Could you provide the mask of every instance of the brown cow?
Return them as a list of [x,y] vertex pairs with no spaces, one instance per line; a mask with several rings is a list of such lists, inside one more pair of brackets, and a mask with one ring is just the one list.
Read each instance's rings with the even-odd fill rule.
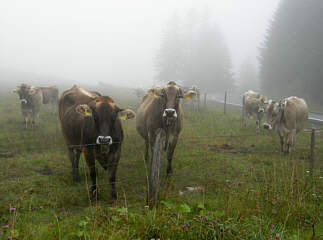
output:
[[151,148],[152,153],[157,131],[159,129],[164,129],[166,133],[166,148],[168,148],[167,155],[168,164],[167,167],[167,174],[172,174],[172,164],[171,166],[174,151],[178,140],[178,138],[183,126],[183,113],[180,102],[181,97],[188,100],[193,99],[197,93],[191,90],[184,92],[182,90],[175,82],[171,81],[164,87],[160,89],[155,88],[148,91],[148,93],[144,96],[141,104],[137,111],[136,124],[136,128],[138,132],[145,140],[145,157],[146,163],[148,163],[149,153],[149,145]]
[[42,90],[36,87],[32,87],[26,84],[22,84],[19,86],[17,86],[17,88],[13,90],[13,93],[18,93],[21,104],[21,111],[24,117],[24,124],[26,129],[28,126],[28,119],[30,116],[31,120],[31,126],[33,129],[35,125],[35,121],[36,117],[38,117],[43,100]]
[[109,179],[111,187],[111,196],[115,201],[116,197],[115,182],[118,163],[120,158],[121,146],[123,139],[123,132],[120,119],[129,119],[135,116],[134,112],[128,109],[124,110],[120,109],[110,97],[106,96],[101,96],[100,93],[87,91],[77,86],[74,86],[62,94],[59,101],[59,114],[62,130],[68,149],[69,158],[72,164],[73,181],[79,181],[79,173],[78,168],[80,155],[83,150],[86,161],[90,171],[90,176],[92,181],[91,192],[91,199],[97,199],[96,173],[95,160],[99,162],[104,169],[109,171]]
[[296,97],[291,97],[281,100],[280,102],[270,101],[266,115],[266,122],[262,125],[266,129],[274,129],[278,133],[280,137],[281,151],[287,153],[294,148],[296,134],[303,129],[308,119],[308,108],[306,103],[303,99]]

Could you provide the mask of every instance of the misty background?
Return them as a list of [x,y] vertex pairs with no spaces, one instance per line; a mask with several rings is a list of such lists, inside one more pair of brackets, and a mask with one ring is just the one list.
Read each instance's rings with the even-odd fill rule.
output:
[[35,80],[55,84],[59,81],[83,84],[103,82],[109,84],[134,87],[148,87],[156,82],[156,56],[161,44],[163,32],[167,26],[169,20],[175,13],[180,17],[185,17],[192,9],[203,12],[207,9],[211,21],[216,23],[228,49],[232,63],[234,78],[238,77],[241,63],[248,60],[254,68],[258,69],[257,58],[259,45],[263,41],[266,30],[279,1],[275,0],[246,0],[204,1],[185,0],[175,1],[153,1],[147,0],[133,1],[129,0],[119,1],[95,1],[73,0],[66,1],[60,0],[55,1],[33,0],[27,1],[21,0],[1,1],[0,14],[0,63],[1,79],[20,82]]
[[53,1],[33,0],[29,1],[13,0],[0,3],[0,81],[11,87],[22,82],[41,85],[57,85],[67,87],[78,84],[84,87],[95,86],[107,89],[112,86],[128,88],[146,88],[173,80],[185,86],[198,85],[203,93],[223,95],[226,90],[238,100],[244,91],[252,89],[277,99],[292,95],[303,97],[312,105],[320,106],[323,101],[321,90],[323,86],[322,76],[323,48],[323,1],[313,0],[228,0],[224,1],[198,0],[161,1],[141,0],[108,1],[62,0]]

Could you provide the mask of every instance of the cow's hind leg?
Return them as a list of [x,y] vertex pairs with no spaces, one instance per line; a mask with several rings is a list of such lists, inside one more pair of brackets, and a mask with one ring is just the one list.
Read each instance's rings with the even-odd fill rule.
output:
[[173,170],[172,169],[172,162],[174,151],[176,147],[178,139],[178,136],[172,136],[169,140],[169,144],[167,154],[167,162],[168,160],[167,168],[167,172],[166,172],[168,176],[172,174]]
[[146,166],[148,166],[149,158],[149,140],[146,139],[145,142],[145,162]]
[[290,138],[290,145],[289,143],[290,147],[290,151],[293,151],[295,147],[296,133],[296,129],[294,129],[291,131]]
[[88,167],[90,172],[90,176],[92,184],[90,188],[90,197],[92,201],[98,199],[98,194],[96,180],[97,175],[96,172],[95,158],[94,149],[91,147],[87,147],[85,148],[84,149],[84,154],[86,161]]
[[73,181],[77,182],[80,181],[79,172],[79,161],[81,150],[70,148],[68,150],[69,158],[71,162],[72,166],[72,173]]

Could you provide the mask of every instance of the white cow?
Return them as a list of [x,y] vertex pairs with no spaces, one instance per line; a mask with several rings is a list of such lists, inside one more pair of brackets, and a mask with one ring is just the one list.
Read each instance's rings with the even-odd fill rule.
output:
[[243,105],[243,109],[242,109],[244,126],[246,126],[247,120],[247,119],[250,115],[253,117],[256,122],[256,126],[257,132],[258,134],[259,130],[260,122],[264,115],[266,107],[267,101],[267,97],[256,92],[249,90],[243,94],[243,99],[242,103]]
[[266,129],[274,129],[278,134],[280,138],[281,151],[285,153],[289,153],[294,148],[296,135],[299,132],[303,129],[308,119],[308,107],[304,99],[293,96],[284,99],[279,102],[271,101],[269,104],[266,115],[266,121],[262,126]]

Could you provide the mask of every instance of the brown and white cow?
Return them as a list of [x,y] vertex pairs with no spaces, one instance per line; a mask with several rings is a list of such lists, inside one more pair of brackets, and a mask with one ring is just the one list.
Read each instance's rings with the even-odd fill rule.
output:
[[178,139],[178,138],[183,126],[183,113],[180,101],[181,99],[185,99],[189,100],[194,98],[197,93],[191,90],[184,92],[182,90],[175,82],[172,81],[162,88],[154,88],[149,90],[147,94],[143,97],[143,101],[137,111],[136,122],[136,128],[138,132],[145,140],[145,157],[146,163],[148,163],[149,153],[149,145],[152,153],[153,151],[157,129],[163,129],[166,133],[166,144],[168,165],[167,166],[167,174],[172,174],[172,161],[173,155]]
[[260,122],[264,115],[266,107],[267,99],[267,97],[253,91],[249,90],[243,94],[243,99],[242,103],[243,107],[242,111],[243,113],[243,125],[246,126],[247,122],[247,118],[251,115],[256,122],[256,129],[258,133],[259,131]]
[[28,126],[28,118],[31,118],[31,127],[33,128],[35,124],[35,120],[37,116],[38,117],[39,113],[43,100],[43,95],[41,89],[27,85],[28,84],[21,84],[20,86],[16,86],[18,87],[12,91],[18,94],[21,104],[21,111],[24,117],[24,124],[26,129]]
[[308,119],[308,107],[304,99],[293,96],[284,99],[278,102],[272,101],[269,104],[266,115],[266,121],[262,126],[266,129],[274,129],[278,134],[280,138],[281,150],[282,152],[287,153],[294,149],[296,134],[303,129]]
[[119,108],[113,100],[107,96],[101,96],[99,93],[85,90],[77,86],[74,86],[62,94],[59,101],[59,115],[62,131],[67,145],[69,158],[72,164],[72,173],[74,181],[79,181],[79,160],[81,152],[83,152],[89,169],[92,183],[91,189],[91,199],[97,199],[96,171],[95,160],[97,160],[104,169],[109,171],[109,179],[111,187],[111,196],[114,201],[116,197],[115,185],[117,168],[120,157],[121,147],[123,140],[123,131],[120,119],[129,119],[134,117],[135,113],[129,109],[125,110]]

